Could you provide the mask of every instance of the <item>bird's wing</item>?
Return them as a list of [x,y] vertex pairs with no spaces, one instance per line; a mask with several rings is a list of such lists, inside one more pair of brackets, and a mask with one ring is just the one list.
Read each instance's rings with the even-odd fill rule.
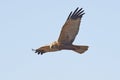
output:
[[34,51],[35,51],[35,53],[41,54],[42,56],[42,54],[47,52],[51,52],[49,45],[45,46],[43,46],[35,50],[35,49],[31,49]]
[[34,52],[42,55],[43,53],[50,52],[58,51],[61,50],[56,48],[54,49],[53,49],[49,46],[51,45],[45,45],[47,46],[43,46],[37,49],[33,49],[31,50],[36,51]]
[[82,16],[85,14],[83,9],[81,8],[82,9],[77,8],[73,13],[72,10],[67,19],[67,20],[63,26],[59,37],[58,40],[58,42],[65,44],[72,44],[72,42],[73,42],[75,38],[78,33],[81,20]]

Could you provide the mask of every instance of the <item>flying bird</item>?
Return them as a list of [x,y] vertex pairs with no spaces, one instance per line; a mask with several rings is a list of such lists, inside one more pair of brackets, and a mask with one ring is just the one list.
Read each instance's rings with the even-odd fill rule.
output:
[[76,35],[78,34],[79,28],[81,21],[82,16],[85,14],[83,8],[80,8],[80,10],[78,6],[74,12],[71,11],[64,25],[63,26],[59,37],[58,40],[55,41],[48,45],[43,46],[37,49],[31,49],[36,52],[35,53],[43,55],[42,54],[49,52],[51,52],[63,50],[72,50],[76,52],[81,54],[88,50],[88,46],[84,45],[74,45],[72,44],[75,39]]

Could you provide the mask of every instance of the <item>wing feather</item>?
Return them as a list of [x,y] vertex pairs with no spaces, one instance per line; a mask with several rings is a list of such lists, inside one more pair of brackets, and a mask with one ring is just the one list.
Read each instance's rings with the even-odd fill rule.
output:
[[76,8],[76,9],[72,14],[72,10],[70,13],[67,19],[67,20],[63,26],[59,37],[58,40],[58,42],[65,44],[72,44],[72,42],[73,42],[75,38],[78,33],[81,20],[82,16],[85,14],[83,9],[82,8],[78,9],[80,8]]

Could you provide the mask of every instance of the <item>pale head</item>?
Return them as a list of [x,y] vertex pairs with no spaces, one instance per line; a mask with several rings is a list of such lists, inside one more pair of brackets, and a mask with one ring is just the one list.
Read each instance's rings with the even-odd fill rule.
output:
[[59,49],[59,45],[58,41],[55,41],[50,44],[50,49],[54,51],[61,50]]

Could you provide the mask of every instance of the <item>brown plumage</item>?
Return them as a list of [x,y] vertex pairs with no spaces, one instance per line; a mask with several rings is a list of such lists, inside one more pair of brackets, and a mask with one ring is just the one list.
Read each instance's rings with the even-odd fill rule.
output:
[[84,46],[80,45],[81,46],[77,45],[74,45],[72,44],[75,39],[76,35],[78,34],[79,28],[81,21],[82,16],[85,14],[83,9],[81,8],[82,9],[77,8],[74,12],[70,12],[70,13],[65,23],[62,28],[60,35],[57,41],[54,42],[49,45],[44,46],[34,50],[34,49],[31,50],[36,51],[34,52],[42,55],[44,53],[48,52],[52,52],[62,50],[72,50],[76,52],[81,54],[85,52],[87,49],[88,51],[88,46]]

